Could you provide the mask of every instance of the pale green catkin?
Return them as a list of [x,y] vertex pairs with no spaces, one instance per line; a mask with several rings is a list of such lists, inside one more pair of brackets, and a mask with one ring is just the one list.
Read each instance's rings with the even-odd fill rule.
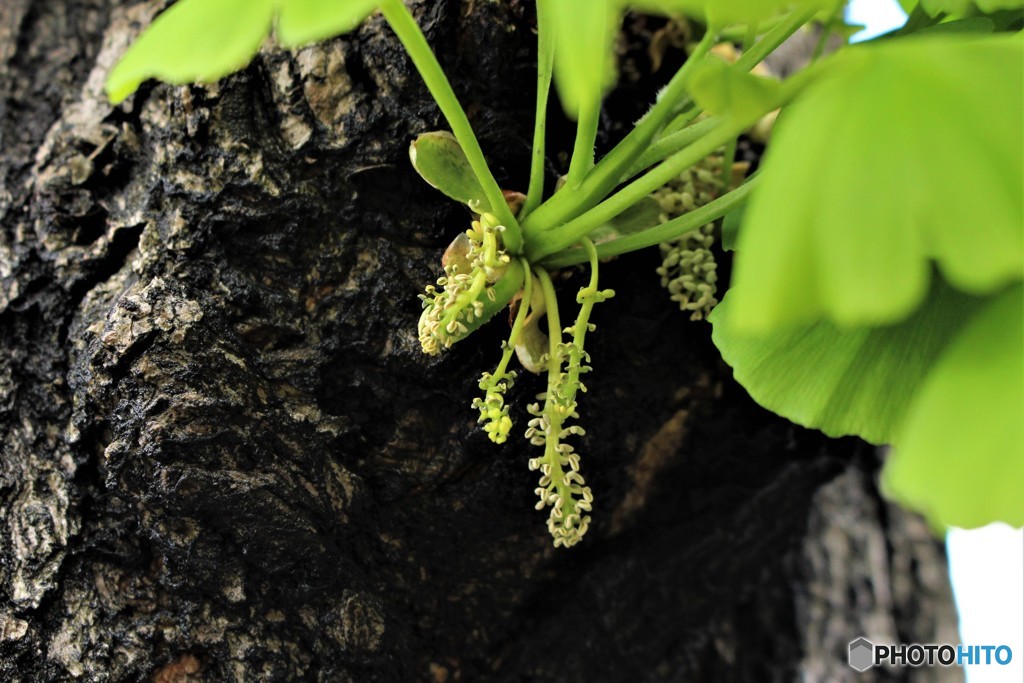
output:
[[[660,246],[663,262],[656,272],[661,276],[661,283],[669,292],[672,300],[678,302],[681,310],[689,311],[692,320],[704,319],[717,303],[717,265],[711,248],[715,240],[713,223],[708,223]],[[721,157],[713,156],[685,171],[677,178],[653,193],[661,208],[660,221],[663,223],[702,206],[716,198],[721,190]]]

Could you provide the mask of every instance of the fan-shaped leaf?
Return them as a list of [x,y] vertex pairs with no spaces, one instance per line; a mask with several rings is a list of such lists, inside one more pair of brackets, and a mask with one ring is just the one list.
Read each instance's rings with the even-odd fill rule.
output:
[[922,511],[937,529],[947,526],[978,527],[997,520],[1016,526],[1024,526],[1024,293],[1024,289],[1018,285],[992,299],[945,351],[926,380],[909,411],[905,427],[884,469],[883,483],[887,492],[908,506]]
[[765,331],[782,324],[828,317],[844,326],[886,324],[902,319],[918,305],[927,290],[933,260],[953,286],[977,294],[995,291],[1024,276],[1024,139],[1024,88],[1024,40],[1019,36],[935,35],[847,49],[836,57],[831,71],[818,80],[780,117],[764,164],[762,184],[750,202],[738,243],[732,315],[737,328]]
[[549,14],[555,43],[554,60],[554,76],[565,113],[572,118],[577,118],[582,103],[600,99],[615,80],[615,73],[612,46],[620,15],[619,4],[613,0],[548,0]]
[[914,34],[920,36],[920,35],[944,33],[963,33],[990,34],[995,31],[995,24],[990,18],[982,16],[978,16],[950,21],[942,22],[916,30]]
[[875,443],[890,443],[898,434],[907,409],[921,383],[944,348],[983,300],[957,292],[939,281],[926,301],[914,314],[902,322],[884,327],[841,328],[825,321],[785,327],[763,335],[748,336],[736,330],[732,301],[739,287],[731,289],[709,318],[713,325],[712,337],[727,363],[733,367],[736,380],[763,406],[803,426],[817,428],[831,436],[856,435]]
[[690,86],[690,92],[699,105],[712,114],[731,115],[741,118],[760,114],[772,108],[778,100],[779,83],[772,79],[755,76],[748,72],[729,65],[716,56],[711,56],[698,64],[693,74]]
[[277,29],[277,34],[282,44],[291,47],[329,38],[351,31],[380,5],[380,0],[284,0],[281,6]]
[[108,95],[114,104],[121,102],[136,90],[141,83],[150,78],[157,78],[170,83],[213,82],[243,67],[251,60],[270,31],[276,0],[180,0],[159,16],[129,49],[109,75],[106,85]]
[[920,4],[929,15],[934,16],[941,13],[953,16],[963,16],[969,13],[974,4],[983,12],[988,13],[1003,9],[1014,9],[1021,8],[1024,4],[1021,0],[920,0]]

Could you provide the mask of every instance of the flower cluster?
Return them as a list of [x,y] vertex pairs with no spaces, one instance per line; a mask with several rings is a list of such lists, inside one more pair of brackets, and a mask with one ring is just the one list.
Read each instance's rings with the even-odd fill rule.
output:
[[436,355],[464,337],[483,319],[485,308],[484,296],[493,302],[494,294],[488,287],[500,278],[511,259],[501,246],[500,234],[504,229],[493,215],[484,213],[469,230],[454,241],[446,254],[443,275],[420,296],[424,309],[419,320],[418,335],[423,351],[430,355]]
[[509,408],[504,401],[504,394],[513,385],[516,375],[514,371],[503,372],[499,369],[495,374],[485,372],[480,379],[479,388],[484,391],[484,398],[475,398],[472,406],[480,411],[479,423],[484,423],[484,429],[491,441],[498,444],[505,442],[512,427],[512,421],[509,415]]
[[523,293],[518,306],[509,340],[502,343],[502,357],[494,373],[484,373],[479,382],[479,388],[484,391],[484,399],[476,398],[471,405],[480,411],[478,422],[484,424],[484,429],[491,441],[498,444],[505,443],[513,424],[503,396],[512,386],[516,377],[516,372],[506,369],[522,336],[524,326],[528,316],[533,289],[533,278],[529,271],[528,265],[523,259],[522,263],[525,274]]
[[[536,398],[544,402],[532,404],[527,408],[533,417],[528,424],[526,436],[533,444],[545,447],[543,455],[529,460],[529,469],[541,473],[536,493],[540,499],[535,507],[539,510],[550,506],[548,529],[553,538],[555,547],[571,547],[580,541],[589,528],[593,496],[580,471],[580,457],[572,445],[564,441],[571,436],[582,436],[585,432],[580,426],[565,424],[570,420],[578,419],[576,394],[587,389],[579,377],[589,371],[589,356],[584,349],[585,335],[596,327],[588,321],[594,304],[614,296],[614,291],[597,289],[597,259],[593,244],[587,239],[585,245],[591,257],[592,274],[590,284],[579,291],[577,298],[581,308],[574,325],[561,331],[551,317],[553,313],[549,306],[549,326],[553,327],[552,351],[548,361],[548,390]],[[563,343],[558,340],[559,332],[569,336],[569,341]],[[544,281],[550,288],[550,280]]]
[[[656,272],[661,276],[661,285],[667,288],[673,301],[677,302],[682,310],[690,312],[692,320],[699,320],[707,316],[717,303],[717,265],[711,248],[714,243],[714,224],[708,223],[660,246],[663,262]],[[722,163],[721,157],[709,157],[700,164],[685,171],[676,179],[654,193],[662,209],[661,219],[663,223],[712,201],[722,188],[720,167]]]
[[538,399],[545,401],[543,410],[538,402],[528,406],[528,410],[534,417],[530,421],[526,436],[533,444],[544,446],[544,456],[529,459],[530,471],[540,471],[541,475],[535,493],[540,497],[535,509],[541,510],[547,506],[551,507],[548,522],[548,529],[553,538],[555,547],[570,547],[578,543],[589,528],[593,495],[580,472],[580,457],[571,445],[562,440],[573,435],[584,435],[584,430],[578,426],[564,426],[564,421],[569,418],[578,419],[575,400],[565,404],[559,399],[549,400],[550,392],[538,395]]

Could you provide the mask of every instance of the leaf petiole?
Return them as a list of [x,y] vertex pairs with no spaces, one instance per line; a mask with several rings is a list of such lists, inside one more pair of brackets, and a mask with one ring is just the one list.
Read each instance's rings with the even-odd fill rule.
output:
[[565,186],[567,193],[574,193],[586,176],[594,167],[594,150],[600,118],[601,102],[600,98],[593,98],[582,102],[578,114],[576,137]]
[[382,0],[381,11],[403,45],[452,129],[489,201],[493,212],[505,228],[503,235],[504,247],[513,254],[522,251],[523,242],[521,228],[508,206],[501,190],[491,172],[469,121],[440,65],[413,16],[401,0]]
[[708,32],[659,96],[657,101],[635,128],[601,160],[573,192],[558,193],[542,204],[523,224],[524,233],[529,235],[555,226],[593,206],[607,195],[620,181],[622,175],[643,152],[666,121],[674,112],[684,94],[695,65],[714,43],[714,36]]
[[817,10],[809,10],[802,12],[794,12],[774,26],[757,41],[748,47],[735,63],[736,67],[745,71],[751,70],[807,23],[817,14]]
[[[665,223],[596,246],[596,253],[599,258],[607,258],[649,247],[674,239],[719,218],[746,201],[758,183],[756,175],[742,185],[705,205]],[[589,258],[588,249],[573,247],[551,255],[540,262],[542,266],[553,269],[571,266],[587,262]]]
[[662,161],[691,144],[713,129],[720,123],[720,119],[713,117],[709,117],[671,134],[663,136],[653,143],[633,164],[623,177],[623,181],[630,179],[651,166]]
[[507,342],[500,361],[494,374],[496,376],[504,376],[511,358],[520,340],[521,333],[527,317],[532,297],[533,277],[527,262],[521,258],[520,262],[523,267],[524,274],[523,295]]
[[740,120],[731,119],[723,121],[705,136],[660,164],[590,210],[559,227],[533,236],[527,247],[527,258],[534,263],[573,244],[601,225],[606,223],[713,152],[746,129],[752,122],[745,117]]
[[530,174],[527,197],[520,212],[520,220],[524,219],[541,203],[544,186],[546,129],[546,115],[551,82],[555,44],[551,33],[549,0],[538,0],[537,7],[538,41],[538,69],[535,119]]

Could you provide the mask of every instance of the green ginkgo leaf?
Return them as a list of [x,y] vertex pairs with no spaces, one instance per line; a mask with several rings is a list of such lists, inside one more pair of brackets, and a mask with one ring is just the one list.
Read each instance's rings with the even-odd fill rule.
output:
[[1001,10],[1011,10],[1024,8],[1024,0],[974,0],[975,5],[983,12],[988,13],[992,13]]
[[971,528],[999,520],[1018,527],[1024,525],[1024,289],[1018,285],[993,298],[946,350],[929,375],[909,411],[905,427],[883,471],[883,485],[886,492],[911,508],[921,511],[937,529],[952,526]]
[[554,38],[554,75],[559,95],[567,115],[575,120],[583,103],[599,101],[615,81],[615,72],[612,48],[621,10],[616,0],[548,0],[547,9]]
[[920,5],[930,15],[946,14],[952,16],[963,16],[969,12],[976,5],[982,12],[989,13],[1004,9],[1016,9],[1024,7],[1022,0],[920,0]]
[[437,131],[420,135],[411,143],[409,151],[411,162],[415,169],[426,182],[450,198],[468,205],[476,213],[490,212],[491,208],[484,191],[472,169],[464,152],[454,135],[446,131]]
[[748,72],[729,65],[715,56],[711,56],[699,63],[694,70],[689,89],[691,94],[700,106],[713,115],[730,115],[742,118],[758,115],[775,107],[778,99],[780,84],[775,80],[756,76]]
[[736,330],[736,311],[732,305],[739,286],[732,288],[711,315],[713,341],[734,371],[735,378],[759,404],[803,426],[817,428],[831,436],[857,435],[876,444],[891,443],[898,434],[911,401],[942,351],[984,300],[963,294],[938,281],[924,304],[907,319],[886,327],[840,328],[826,321],[787,326],[765,334],[750,336]]
[[840,3],[836,0],[631,0],[625,0],[625,4],[645,12],[657,13],[669,15],[686,15],[702,20],[708,25],[717,29],[732,25],[758,23],[778,16],[787,11],[802,11],[806,10],[835,11]]
[[962,16],[973,4],[972,0],[920,0],[920,4],[927,14],[934,16],[941,13],[957,16]]
[[953,286],[975,294],[991,293],[1024,276],[1024,126],[1024,40],[1020,35],[979,37],[950,34],[911,38],[846,49],[779,119],[763,167],[761,185],[748,206],[737,246],[732,317],[737,327],[752,332],[825,317],[845,326],[890,324],[907,316],[927,292],[933,261]]
[[277,28],[277,35],[283,45],[293,47],[333,37],[351,31],[379,6],[381,0],[284,0],[281,5]]
[[917,30],[914,33],[919,36],[921,35],[943,33],[963,33],[990,34],[995,31],[995,24],[990,18],[982,16],[977,16],[934,24]]
[[276,0],[180,0],[156,18],[150,27],[141,35],[111,72],[106,83],[106,90],[112,103],[117,104],[134,92],[146,79],[155,78],[174,84],[202,82],[210,83],[244,67],[254,56],[269,33],[276,4]]

